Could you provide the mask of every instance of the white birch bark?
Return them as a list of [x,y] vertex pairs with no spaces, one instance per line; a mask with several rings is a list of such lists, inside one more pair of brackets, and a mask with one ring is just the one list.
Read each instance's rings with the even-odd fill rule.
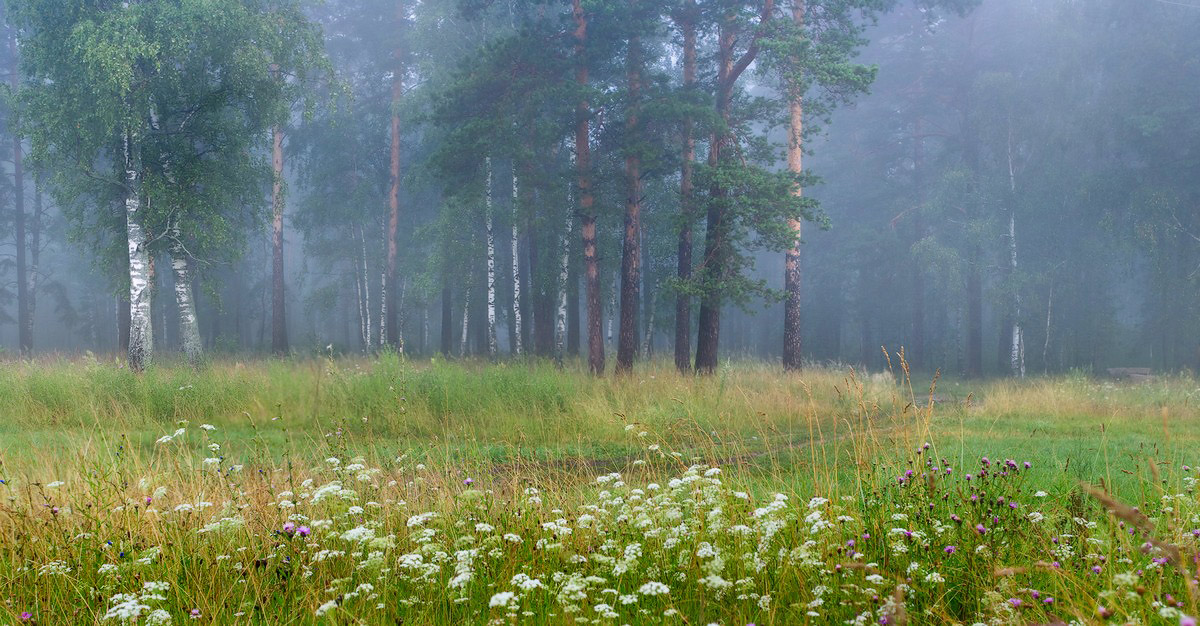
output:
[[359,329],[360,341],[365,350],[370,347],[369,338],[368,325],[367,321],[368,313],[364,308],[364,283],[365,271],[361,266],[361,261],[356,254],[354,265],[354,272],[356,291],[356,299],[359,317]]
[[203,349],[198,324],[192,287],[192,274],[190,262],[186,249],[181,240],[181,231],[177,221],[171,225],[170,236],[171,240],[170,251],[174,281],[174,287],[179,319],[180,339],[184,354],[190,364],[194,366],[199,365],[203,357]]
[[[568,209],[564,233],[560,243],[561,254],[560,261],[560,274],[557,282],[558,302],[555,326],[555,360],[561,364],[565,353],[568,281],[570,243],[573,230],[573,212]],[[568,207],[573,206],[573,195],[569,190],[568,195]]]
[[512,184],[512,239],[511,243],[512,253],[513,299],[513,324],[515,328],[513,352],[517,356],[521,356],[523,352],[522,340],[521,291],[519,245],[518,188],[518,180],[514,170]]
[[485,160],[486,177],[485,188],[485,214],[487,257],[487,336],[489,357],[494,360],[497,356],[498,348],[496,325],[495,253],[495,246],[493,225],[492,170],[491,160],[489,156]]
[[471,291],[469,287],[466,292],[464,303],[464,310],[462,318],[462,327],[460,345],[460,356],[464,357],[467,355],[469,322],[471,295]]
[[385,326],[388,312],[387,307],[388,296],[387,289],[387,271],[381,273],[379,332],[377,337],[378,343],[378,348],[381,350],[385,348],[387,339],[386,335]]
[[149,365],[153,352],[153,330],[151,300],[149,241],[142,224],[142,201],[140,183],[140,161],[136,154],[136,147],[131,145],[131,136],[127,133],[123,139],[123,150],[126,192],[125,201],[130,287],[130,326],[128,360],[130,368],[139,371]]
[[[1015,215],[1016,209],[1015,202],[1016,194],[1015,173],[1013,155],[1013,135],[1010,121],[1010,126],[1008,130],[1008,170],[1010,186],[1009,236],[1010,266],[1010,275],[1015,281],[1018,265],[1018,252],[1016,234]],[[1023,378],[1026,372],[1024,354],[1023,333],[1021,323],[1021,301],[1019,289],[1014,288],[1013,292],[1014,304],[1014,318],[1011,334],[1011,343],[1010,362],[1013,375]]]
[[371,300],[368,275],[368,261],[364,230],[360,227],[359,237],[361,253],[362,273],[363,295],[363,310],[365,314],[365,325],[363,343],[365,350],[369,352],[373,344],[372,340],[374,336],[372,315]]

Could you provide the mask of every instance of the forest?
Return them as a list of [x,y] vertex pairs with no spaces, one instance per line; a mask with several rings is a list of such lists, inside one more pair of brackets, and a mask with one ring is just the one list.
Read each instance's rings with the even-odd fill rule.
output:
[[899,348],[917,371],[1003,376],[1134,366],[1171,371],[1200,367],[1200,152],[1199,9],[1183,2],[997,0],[675,1],[386,0],[144,0],[137,2],[10,0],[5,8],[4,176],[0,178],[0,339],[10,356],[65,353],[127,354],[135,369],[155,355],[369,353],[389,348],[410,355],[576,358],[598,374],[659,357],[707,373],[723,359],[770,359],[794,369],[805,363],[845,363],[876,370]]
[[1200,598],[1200,0],[0,0],[0,521],[0,624],[460,624],[982,626],[1117,624],[1197,626]]

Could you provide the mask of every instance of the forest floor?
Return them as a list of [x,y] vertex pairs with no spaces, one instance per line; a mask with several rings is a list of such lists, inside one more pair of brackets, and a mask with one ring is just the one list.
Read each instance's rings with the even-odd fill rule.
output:
[[1130,385],[1077,376],[1008,381],[909,381],[907,375],[820,368],[789,376],[766,364],[732,364],[710,378],[683,377],[665,363],[647,365],[628,378],[589,378],[577,365],[410,362],[386,356],[370,360],[216,361],[199,370],[163,363],[140,375],[94,359],[5,365],[0,374],[0,623],[189,620],[217,623],[759,623],[1026,623],[1128,621],[1178,624],[1198,612],[1200,382],[1187,376]]

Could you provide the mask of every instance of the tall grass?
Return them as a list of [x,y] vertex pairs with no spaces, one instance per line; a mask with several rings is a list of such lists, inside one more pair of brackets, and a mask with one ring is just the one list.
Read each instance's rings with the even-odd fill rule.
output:
[[387,356],[374,360],[218,362],[198,371],[166,364],[139,376],[96,361],[16,364],[0,374],[0,622],[80,623],[165,620],[222,623],[866,623],[1022,623],[1124,621],[1176,623],[1198,612],[1195,583],[1200,511],[1195,490],[1199,430],[1195,380],[1175,377],[1136,387],[1076,378],[976,383],[938,381],[936,392],[908,378],[901,362],[895,376],[824,369],[787,377],[767,365],[733,364],[711,378],[680,377],[666,364],[652,364],[630,377],[601,379],[543,364],[411,363]]

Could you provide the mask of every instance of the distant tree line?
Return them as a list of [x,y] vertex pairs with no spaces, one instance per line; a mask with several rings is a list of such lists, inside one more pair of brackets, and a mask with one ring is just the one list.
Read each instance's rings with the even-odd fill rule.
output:
[[1158,3],[1003,0],[461,0],[435,3],[410,0],[6,0],[6,135],[10,155],[0,187],[7,247],[0,265],[0,330],[25,357],[40,343],[57,350],[119,351],[139,370],[165,348],[200,363],[205,352],[395,351],[452,356],[582,358],[592,373],[631,371],[637,361],[671,353],[679,370],[712,373],[726,355],[779,359],[787,370],[826,360],[884,367],[884,348],[918,368],[981,376],[1135,364],[1170,369],[1200,366],[1200,80],[1200,8]]

